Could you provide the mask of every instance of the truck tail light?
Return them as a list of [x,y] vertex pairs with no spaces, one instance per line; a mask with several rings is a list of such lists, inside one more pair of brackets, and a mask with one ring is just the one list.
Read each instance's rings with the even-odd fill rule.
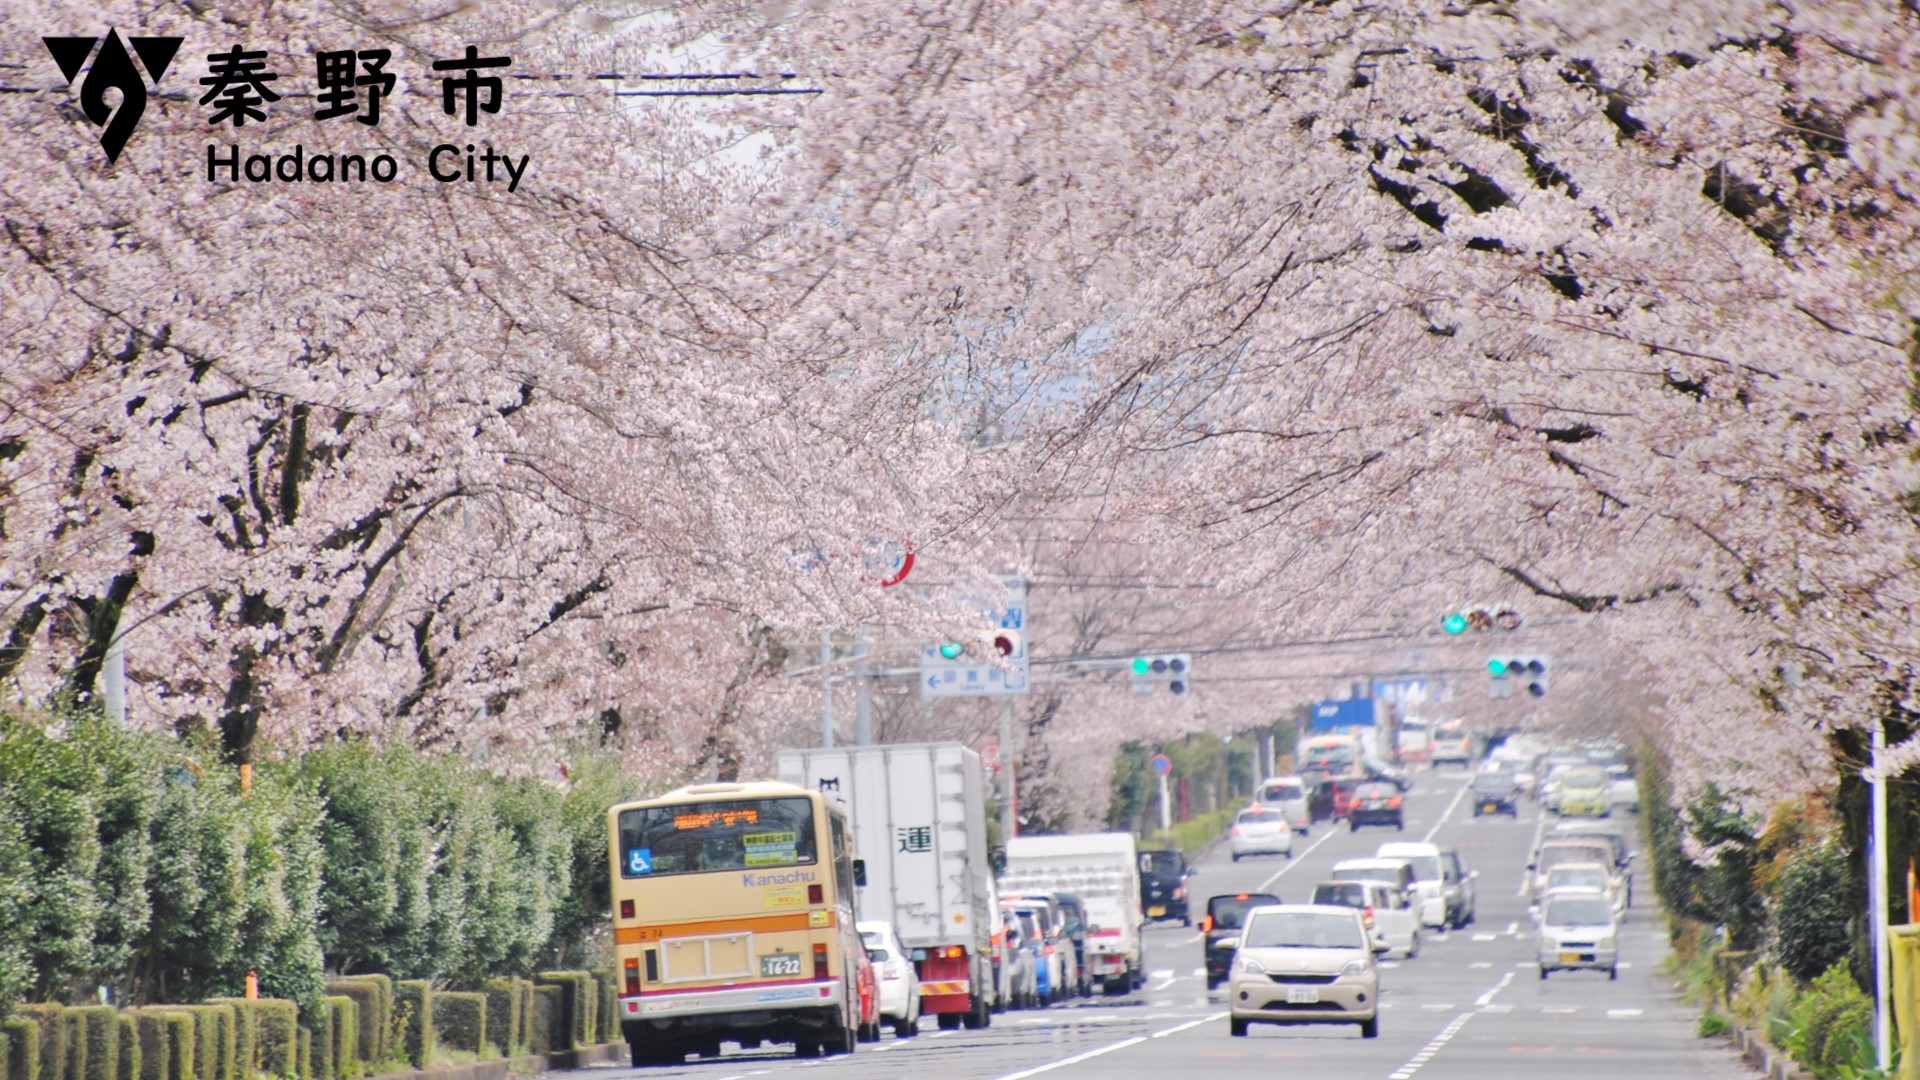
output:
[[813,974],[815,979],[824,979],[828,977],[828,946],[823,943],[818,943],[812,946]]
[[1210,915],[1202,917],[1200,929],[1204,933],[1210,932],[1213,926],[1213,917]]
[[635,917],[635,909],[634,902],[630,899],[624,899],[620,901],[619,911],[621,919],[631,919]]
[[823,886],[817,883],[808,885],[808,904],[819,904],[823,902]]
[[1363,909],[1363,921],[1366,927],[1370,929],[1374,926],[1375,919],[1373,909],[1370,905]]
[[948,959],[962,959],[966,954],[963,946],[948,946],[937,948],[934,952],[935,958]]
[[637,958],[627,958],[624,962],[625,989],[627,994],[636,994],[640,992],[640,985],[639,962]]

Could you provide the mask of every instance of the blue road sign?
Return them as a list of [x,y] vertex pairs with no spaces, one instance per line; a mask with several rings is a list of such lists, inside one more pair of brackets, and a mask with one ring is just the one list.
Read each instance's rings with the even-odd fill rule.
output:
[[1155,754],[1152,759],[1152,765],[1157,775],[1166,776],[1170,774],[1172,762],[1166,754]]

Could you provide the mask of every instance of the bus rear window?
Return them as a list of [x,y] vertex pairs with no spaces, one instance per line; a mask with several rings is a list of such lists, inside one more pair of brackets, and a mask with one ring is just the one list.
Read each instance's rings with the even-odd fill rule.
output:
[[618,820],[623,877],[633,878],[719,871],[734,871],[813,864],[817,861],[812,802],[802,797],[718,801],[623,810]]

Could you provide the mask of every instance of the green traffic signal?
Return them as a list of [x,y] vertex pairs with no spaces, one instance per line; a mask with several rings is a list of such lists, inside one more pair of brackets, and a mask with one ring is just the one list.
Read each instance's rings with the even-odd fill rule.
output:
[[1509,665],[1506,660],[1499,658],[1492,658],[1487,661],[1490,674],[1494,677],[1505,677],[1509,672]]
[[1458,613],[1450,613],[1443,619],[1443,627],[1448,634],[1461,634],[1467,629],[1468,621],[1465,615]]
[[1143,656],[1137,656],[1132,661],[1132,670],[1134,674],[1143,676],[1149,674],[1151,667],[1151,663],[1149,659]]
[[939,655],[942,659],[953,660],[960,658],[966,651],[964,643],[952,640],[942,641],[938,648]]

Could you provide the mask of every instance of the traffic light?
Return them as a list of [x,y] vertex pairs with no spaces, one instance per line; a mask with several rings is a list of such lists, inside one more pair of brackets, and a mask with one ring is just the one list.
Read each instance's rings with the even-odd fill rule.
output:
[[1150,694],[1163,687],[1170,695],[1183,695],[1189,690],[1191,669],[1191,655],[1184,653],[1170,654],[1148,654],[1135,656],[1130,663],[1131,686],[1134,693]]
[[1019,658],[1023,653],[1024,642],[1022,632],[1018,630],[1003,628],[995,631],[991,644],[995,655],[1004,658]]
[[1494,607],[1481,605],[1449,612],[1443,617],[1442,624],[1444,631],[1450,635],[1457,635],[1469,630],[1483,632],[1495,629],[1514,631],[1524,625],[1524,617],[1516,610],[1509,607]]
[[957,660],[966,654],[967,648],[964,642],[951,639],[941,641],[938,647],[939,656],[945,660]]
[[1544,697],[1548,688],[1549,661],[1547,657],[1535,655],[1519,656],[1495,656],[1488,659],[1488,670],[1492,680],[1491,697],[1508,697],[1512,685],[1522,685],[1532,697]]
[[1454,612],[1446,615],[1443,620],[1443,628],[1449,635],[1456,635],[1465,631],[1469,625],[1465,614]]

